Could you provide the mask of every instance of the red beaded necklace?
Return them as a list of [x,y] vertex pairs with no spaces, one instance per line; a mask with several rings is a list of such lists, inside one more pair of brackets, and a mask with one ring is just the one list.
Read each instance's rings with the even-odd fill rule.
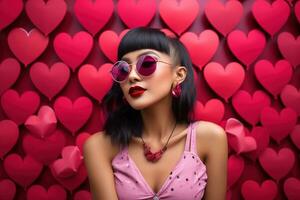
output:
[[166,143],[163,148],[158,151],[154,153],[152,153],[150,149],[151,149],[151,147],[145,143],[142,137],[141,138],[143,142],[144,152],[144,154],[147,160],[151,162],[155,162],[159,160],[164,152],[167,150],[167,145],[176,127],[177,123],[178,122],[176,122],[172,131]]

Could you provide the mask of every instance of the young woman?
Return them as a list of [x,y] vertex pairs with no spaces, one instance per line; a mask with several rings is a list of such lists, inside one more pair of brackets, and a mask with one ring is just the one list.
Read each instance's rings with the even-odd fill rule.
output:
[[103,103],[107,116],[103,131],[90,136],[84,144],[84,159],[88,173],[91,192],[94,200],[109,200],[124,199],[128,200],[143,199],[150,199],[189,200],[203,198],[207,200],[224,200],[226,195],[227,167],[227,141],[225,131],[216,124],[206,121],[193,121],[193,110],[196,94],[192,65],[190,58],[185,48],[178,39],[168,37],[162,32],[156,29],[139,27],[131,30],[121,39],[118,51],[118,61],[113,65],[111,73],[115,82],[105,97]]

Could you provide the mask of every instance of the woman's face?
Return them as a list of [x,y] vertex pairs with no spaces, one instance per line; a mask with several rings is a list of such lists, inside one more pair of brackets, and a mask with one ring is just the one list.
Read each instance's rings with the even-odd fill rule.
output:
[[[168,55],[152,49],[143,49],[130,52],[124,55],[121,60],[123,60],[131,64],[131,70],[126,80],[119,84],[127,101],[134,109],[139,110],[146,108],[149,106],[154,104],[167,97],[171,97],[172,84],[173,84],[175,76],[174,71],[174,66],[171,57]],[[156,62],[156,70],[149,76],[143,76],[136,72],[136,64],[139,57],[144,55],[149,55],[155,57],[159,61],[163,62]]]

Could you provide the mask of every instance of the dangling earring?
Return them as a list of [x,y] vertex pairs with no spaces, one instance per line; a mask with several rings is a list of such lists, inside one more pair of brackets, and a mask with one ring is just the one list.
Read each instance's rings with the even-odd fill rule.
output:
[[176,87],[172,89],[172,96],[176,98],[179,98],[181,94],[181,88],[180,84],[178,84],[175,86]]

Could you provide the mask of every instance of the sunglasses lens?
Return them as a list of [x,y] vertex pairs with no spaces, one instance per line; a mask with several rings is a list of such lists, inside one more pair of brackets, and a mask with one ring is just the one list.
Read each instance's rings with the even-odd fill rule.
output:
[[130,67],[126,62],[120,61],[122,62],[117,62],[112,68],[112,72],[111,70],[112,75],[115,80],[121,82],[119,81],[124,81],[127,77],[130,71]]
[[157,62],[155,58],[151,56],[143,56],[138,60],[137,65],[137,70],[140,74],[144,76],[148,76],[152,74],[156,69],[156,62]]

